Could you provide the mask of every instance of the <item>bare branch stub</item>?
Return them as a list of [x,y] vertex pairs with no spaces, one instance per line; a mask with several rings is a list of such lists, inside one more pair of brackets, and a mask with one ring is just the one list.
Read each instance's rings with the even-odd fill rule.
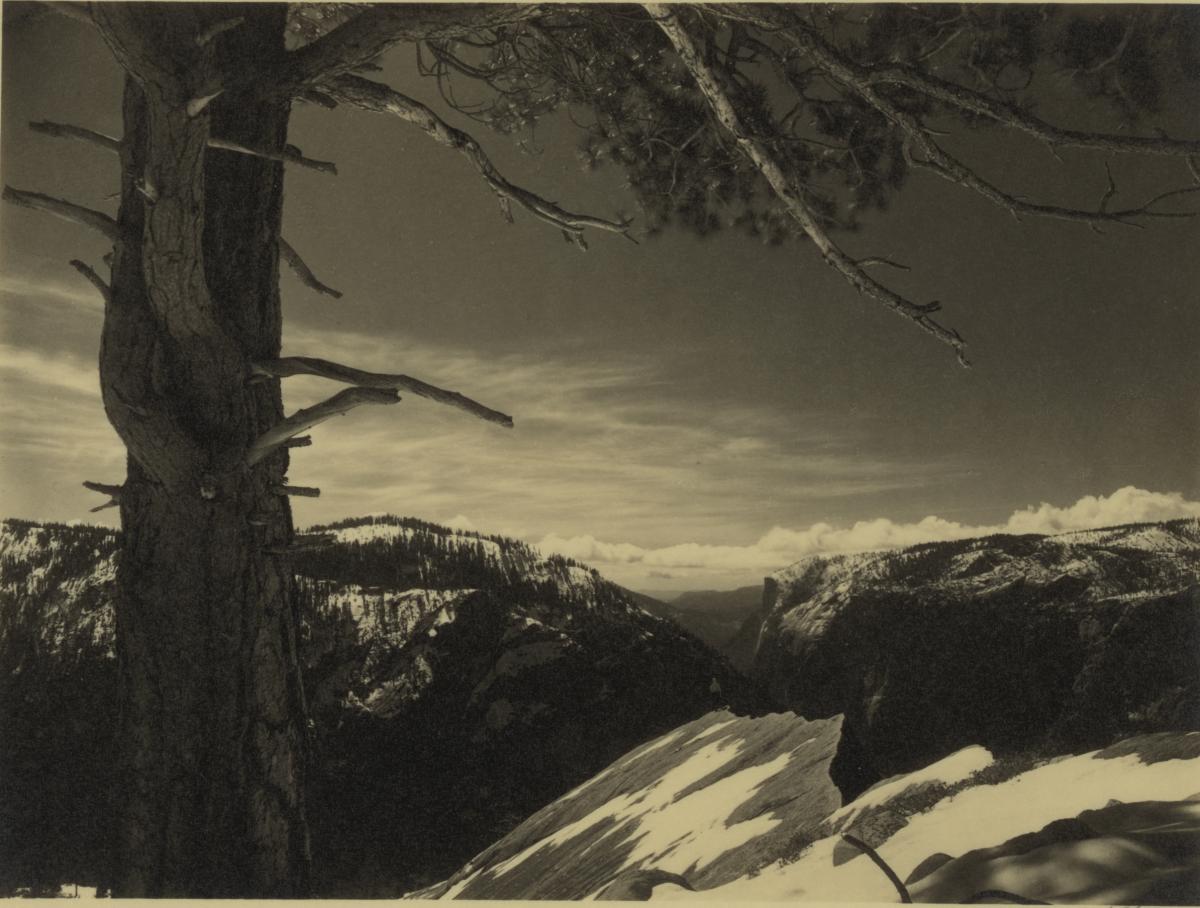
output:
[[296,436],[288,439],[284,442],[284,446],[288,448],[294,448],[311,446],[313,443],[311,436]]
[[[298,152],[292,145],[280,153],[255,148],[216,137],[210,137],[206,143],[208,147],[291,164],[326,173],[337,175],[336,163],[306,157]],[[89,143],[115,153],[120,153],[121,141],[111,136],[78,126],[50,121],[39,121],[28,124],[33,131],[56,138],[69,138]]]
[[104,494],[114,498],[119,497],[123,490],[123,485],[108,484],[91,481],[83,481],[82,485],[89,490]]
[[250,148],[246,146],[223,139],[213,137],[208,139],[207,143],[208,147],[281,162],[296,165],[321,172],[337,175],[336,163],[309,158],[288,149],[282,152],[274,152]]
[[109,501],[95,507],[89,509],[90,514],[110,508],[119,506],[119,500],[123,490],[123,486],[89,481],[83,481],[82,484],[87,489],[109,496]]
[[35,210],[43,211],[69,221],[97,230],[107,238],[115,242],[118,237],[117,221],[107,214],[54,197],[38,193],[15,189],[6,185],[1,196],[5,201]]
[[510,203],[514,202],[539,220],[563,231],[569,241],[581,249],[587,249],[582,233],[589,228],[631,238],[629,221],[613,221],[589,215],[573,213],[534,193],[510,182],[501,174],[476,140],[465,132],[445,122],[429,107],[382,84],[356,76],[347,74],[322,82],[319,88],[337,101],[368,111],[392,115],[415,125],[440,144],[458,151],[471,162],[500,201],[502,215],[508,220],[511,215]]
[[356,387],[347,389],[311,407],[299,410],[262,434],[250,447],[246,456],[246,464],[253,465],[264,459],[294,436],[330,418],[365,404],[393,404],[399,402],[400,398],[396,391],[376,388]]
[[69,264],[92,284],[100,293],[106,304],[110,303],[112,298],[111,288],[90,266],[78,259],[72,259]]
[[119,139],[88,129],[70,124],[66,124],[49,121],[29,122],[29,128],[36,132],[56,138],[69,138],[93,144],[113,152],[119,153],[121,144]]
[[305,285],[318,292],[339,300],[343,294],[320,281],[292,246],[281,236],[279,240],[279,249],[285,261]]
[[302,375],[312,375],[364,388],[402,390],[446,405],[455,407],[487,421],[509,428],[513,426],[512,417],[483,405],[461,394],[441,388],[402,374],[372,373],[323,359],[307,357],[285,357],[280,359],[255,362],[253,368],[257,374],[280,378]]

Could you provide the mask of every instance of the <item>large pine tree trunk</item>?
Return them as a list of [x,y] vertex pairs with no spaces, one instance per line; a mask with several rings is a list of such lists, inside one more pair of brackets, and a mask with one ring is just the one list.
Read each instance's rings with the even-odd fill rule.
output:
[[[246,54],[258,59],[282,52],[285,6],[183,7],[173,4],[95,4],[96,17],[113,49],[131,73],[125,92],[119,231],[101,353],[101,376],[106,412],[129,450],[127,479],[120,500],[123,535],[118,577],[117,640],[122,682],[118,860],[113,882],[116,896],[279,897],[308,895],[309,848],[303,796],[307,725],[297,658],[298,625],[290,560],[279,552],[292,538],[290,509],[278,490],[288,463],[285,450],[247,468],[244,453],[254,439],[283,416],[277,382],[248,383],[251,361],[279,355],[281,322],[277,272],[283,174],[279,162],[205,147],[209,135],[274,153],[284,148],[290,105],[284,100],[225,91],[199,113],[186,109],[199,78]],[[204,29],[230,15],[245,21],[208,47],[195,40]]]

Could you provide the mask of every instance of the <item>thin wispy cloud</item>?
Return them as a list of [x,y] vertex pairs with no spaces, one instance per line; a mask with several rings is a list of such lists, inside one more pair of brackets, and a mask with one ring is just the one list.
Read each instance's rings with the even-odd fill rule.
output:
[[[315,446],[293,452],[294,481],[322,486],[329,496],[295,504],[301,522],[320,522],[344,515],[388,511],[445,519],[463,515],[494,532],[512,526],[538,527],[540,532],[622,534],[665,540],[691,534],[698,525],[717,537],[742,527],[760,503],[789,499],[814,501],[922,486],[953,473],[952,464],[896,462],[862,455],[846,426],[815,414],[803,420],[763,407],[698,406],[686,387],[666,381],[658,361],[608,355],[603,359],[501,356],[389,338],[288,327],[283,353],[318,355],[374,371],[399,371],[458,391],[515,416],[516,428],[510,431],[407,394],[397,407],[364,408],[312,430]],[[312,404],[338,390],[331,382],[308,377],[284,381],[288,409]]]
[[49,299],[59,304],[65,304],[80,310],[93,312],[99,315],[103,309],[103,303],[96,290],[81,277],[73,281],[69,279],[42,279],[32,276],[0,273],[0,298],[6,306],[18,305],[25,301]]

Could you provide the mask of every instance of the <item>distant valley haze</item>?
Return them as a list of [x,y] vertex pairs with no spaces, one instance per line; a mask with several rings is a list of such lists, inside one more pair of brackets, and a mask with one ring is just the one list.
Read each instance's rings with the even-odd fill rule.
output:
[[[506,226],[490,193],[462,158],[401,123],[348,110],[297,105],[290,138],[312,157],[338,161],[338,176],[297,169],[286,173],[285,234],[323,280],[345,292],[339,301],[316,295],[288,273],[283,274],[284,354],[318,356],[376,371],[402,372],[461,392],[514,416],[511,431],[406,394],[398,408],[364,408],[312,430],[313,446],[292,452],[291,482],[321,487],[321,498],[293,500],[298,526],[389,512],[514,537],[588,563],[626,587],[662,596],[749,586],[807,554],[876,549],[997,532],[1047,532],[1200,514],[1200,419],[1194,375],[1200,339],[1200,229],[1193,219],[1096,234],[1077,224],[1013,220],[1006,212],[919,172],[891,206],[846,241],[859,253],[891,257],[912,267],[899,279],[919,299],[940,298],[948,320],[969,340],[973,369],[962,370],[948,350],[858,295],[804,243],[771,248],[730,229],[705,238],[674,231],[633,244],[602,234],[584,255],[528,216]],[[122,482],[126,457],[100,406],[97,368],[102,301],[66,263],[76,257],[99,264],[106,241],[41,213],[5,205],[0,231],[0,514],[34,520],[116,522],[116,510],[88,514],[100,501],[81,481]],[[4,44],[1,140],[6,182],[114,211],[117,161],[91,146],[35,135],[26,124],[45,119],[119,134],[121,75],[97,33],[81,24],[43,15],[16,24]],[[609,217],[638,212],[616,169],[581,173],[572,123],[560,115],[541,122],[526,154],[511,137],[476,133],[505,175],[571,207]],[[1013,146],[984,130],[955,139],[986,174],[1021,189],[1094,205],[1106,186],[1102,162],[1068,149],[1061,169],[1025,174]],[[1184,172],[1179,161],[1111,161],[1123,197],[1140,198]],[[436,88],[395,52],[384,56],[381,79],[441,109]],[[1194,98],[1167,97],[1156,125],[1181,136],[1194,121]],[[292,378],[283,383],[289,412],[329,394],[321,379]]]

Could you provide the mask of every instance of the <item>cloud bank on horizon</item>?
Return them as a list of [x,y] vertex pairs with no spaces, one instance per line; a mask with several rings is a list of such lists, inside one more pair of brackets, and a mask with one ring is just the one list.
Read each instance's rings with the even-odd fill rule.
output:
[[839,528],[823,521],[800,530],[775,526],[749,546],[686,544],[647,549],[633,544],[601,541],[590,535],[565,538],[551,534],[536,543],[543,552],[560,554],[622,576],[625,583],[635,576],[663,579],[693,580],[711,575],[723,577],[774,571],[811,555],[851,553],[905,547],[926,542],[949,541],[996,534],[1052,534],[1120,525],[1200,516],[1200,502],[1186,500],[1180,492],[1155,492],[1127,485],[1108,496],[1084,496],[1070,506],[1060,507],[1045,503],[1013,512],[1003,524],[973,526],[930,515],[914,523],[898,523],[882,517]]

